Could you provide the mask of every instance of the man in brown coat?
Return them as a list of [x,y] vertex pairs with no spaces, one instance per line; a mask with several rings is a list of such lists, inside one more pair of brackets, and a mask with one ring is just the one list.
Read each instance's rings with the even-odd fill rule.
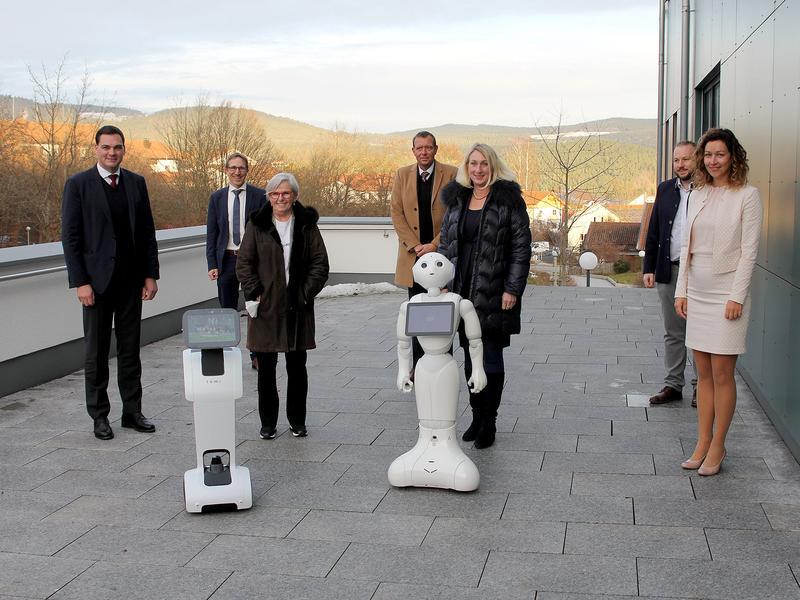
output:
[[[409,297],[427,291],[413,281],[412,268],[417,258],[438,248],[441,225],[445,211],[439,197],[442,187],[454,179],[457,171],[456,167],[438,162],[435,158],[438,148],[434,134],[427,131],[419,131],[412,140],[412,150],[417,163],[398,169],[394,178],[391,199],[391,215],[399,243],[395,279],[397,284],[408,288]],[[414,339],[413,348],[413,358],[414,366],[422,353],[422,349]]]

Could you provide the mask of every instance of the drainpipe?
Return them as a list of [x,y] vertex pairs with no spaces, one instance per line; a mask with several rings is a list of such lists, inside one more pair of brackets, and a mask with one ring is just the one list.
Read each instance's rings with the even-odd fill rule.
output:
[[668,0],[658,0],[659,6],[659,45],[658,68],[657,140],[657,184],[663,182],[663,137],[664,115],[664,86],[665,64],[665,8]]
[[688,119],[689,107],[689,89],[690,57],[689,53],[690,45],[690,0],[682,0],[682,38],[681,61],[681,95],[680,118],[680,139],[684,140],[688,139],[689,133]]

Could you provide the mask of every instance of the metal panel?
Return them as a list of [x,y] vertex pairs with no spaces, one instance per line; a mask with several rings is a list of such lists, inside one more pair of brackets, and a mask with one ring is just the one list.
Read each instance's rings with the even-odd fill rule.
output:
[[738,0],[736,7],[736,44],[741,45],[753,32],[759,28],[770,15],[774,9],[774,0]]

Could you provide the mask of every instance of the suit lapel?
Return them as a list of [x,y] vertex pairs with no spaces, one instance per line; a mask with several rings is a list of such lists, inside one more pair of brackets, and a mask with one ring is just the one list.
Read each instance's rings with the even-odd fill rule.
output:
[[220,215],[220,228],[224,235],[227,246],[228,240],[228,199],[230,191],[229,185],[223,188],[219,199],[220,205],[218,214]]
[[444,174],[436,161],[434,161],[434,180],[432,188],[432,193],[431,200],[432,206],[435,199],[438,197],[439,191],[442,186]]

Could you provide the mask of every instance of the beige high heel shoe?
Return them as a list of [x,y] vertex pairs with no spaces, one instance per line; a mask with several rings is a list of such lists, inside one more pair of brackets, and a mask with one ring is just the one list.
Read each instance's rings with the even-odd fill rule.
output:
[[702,464],[705,459],[705,454],[704,456],[696,460],[690,458],[682,462],[681,465],[682,468],[688,470],[697,470]]
[[722,463],[726,456],[727,452],[725,450],[718,464],[711,466],[706,466],[704,462],[698,469],[698,475],[703,476],[712,476],[717,474],[720,472]]

